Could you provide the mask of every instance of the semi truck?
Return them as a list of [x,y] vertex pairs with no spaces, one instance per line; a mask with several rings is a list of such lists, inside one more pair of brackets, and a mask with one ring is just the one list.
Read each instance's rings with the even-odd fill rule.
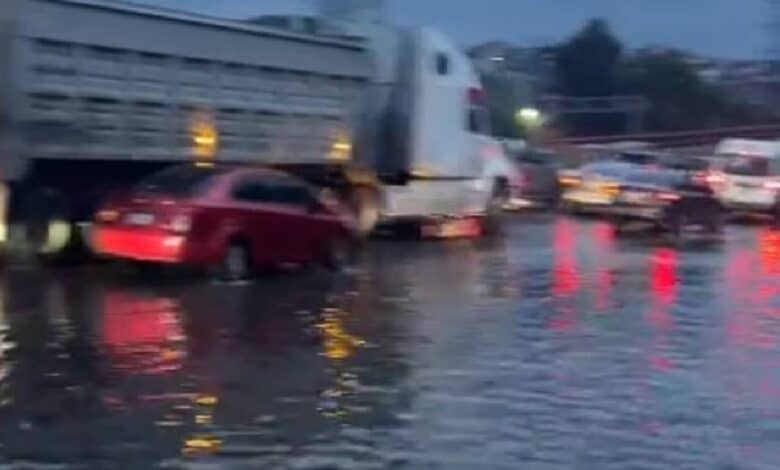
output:
[[344,199],[354,212],[358,232],[366,236],[383,223],[471,216],[491,220],[504,202],[508,170],[501,146],[490,136],[484,93],[467,57],[441,33],[429,28],[404,29],[378,23],[337,22],[315,17],[261,17],[240,22],[110,0],[2,0],[0,10],[0,240],[7,246],[25,246],[35,252],[57,255],[89,238],[90,221],[98,204],[111,193],[131,186],[144,177],[170,164],[259,164],[282,168]]

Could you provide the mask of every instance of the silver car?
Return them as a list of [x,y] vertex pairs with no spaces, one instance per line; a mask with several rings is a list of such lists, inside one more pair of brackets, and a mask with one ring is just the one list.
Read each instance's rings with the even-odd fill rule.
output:
[[577,174],[570,173],[561,180],[564,186],[561,198],[561,203],[564,209],[576,213],[605,213],[615,202],[620,190],[620,184],[629,174],[637,169],[637,165],[629,163],[614,161],[600,161],[583,165]]

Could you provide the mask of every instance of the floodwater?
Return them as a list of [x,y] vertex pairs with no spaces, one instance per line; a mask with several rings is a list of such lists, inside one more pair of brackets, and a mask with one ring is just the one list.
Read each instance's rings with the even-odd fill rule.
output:
[[205,280],[178,278],[146,281],[113,266],[52,270],[9,270],[0,281],[0,468],[369,469],[373,468],[512,469],[777,469],[780,453],[780,234],[759,226],[730,226],[721,245],[694,241],[675,248],[649,238],[616,239],[606,223],[543,215],[517,216],[502,239],[491,242],[408,243],[388,240],[369,245],[355,272],[338,275],[316,272],[268,276],[247,285],[220,285]]

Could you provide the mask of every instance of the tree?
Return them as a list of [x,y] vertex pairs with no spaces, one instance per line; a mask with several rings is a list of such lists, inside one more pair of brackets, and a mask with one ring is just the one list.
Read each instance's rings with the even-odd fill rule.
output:
[[491,128],[495,136],[506,138],[518,138],[522,137],[522,133],[516,124],[515,118],[516,108],[516,102],[512,88],[511,81],[496,75],[482,75],[482,83],[487,95],[487,102],[490,115]]
[[[622,51],[621,43],[612,33],[607,23],[600,19],[593,19],[582,30],[557,47],[555,52],[556,92],[561,95],[572,97],[602,97],[614,95],[617,87],[617,73]],[[618,114],[603,114],[590,116],[576,115],[567,116],[564,123],[570,132],[576,134],[606,134],[620,132],[624,127],[624,117]]]
[[663,52],[651,54],[643,54],[628,58],[622,63],[619,75],[619,90],[625,94],[634,94],[644,96],[650,104],[646,117],[646,125],[650,131],[669,131],[702,128],[710,128],[738,124],[749,124],[753,119],[754,113],[745,106],[729,101],[723,91],[702,81],[694,68],[686,62],[683,54],[676,52]]
[[612,34],[609,27],[605,21],[600,19],[593,19],[583,29],[557,48],[555,55],[555,64],[557,79],[557,91],[564,96],[583,97],[610,96],[614,93],[617,67],[620,60],[622,48],[621,44]]

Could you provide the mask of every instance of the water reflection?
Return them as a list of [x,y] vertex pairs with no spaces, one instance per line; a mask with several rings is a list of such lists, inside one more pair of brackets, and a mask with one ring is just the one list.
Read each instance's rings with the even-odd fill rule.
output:
[[669,335],[675,326],[674,318],[672,312],[677,297],[678,285],[678,254],[675,250],[663,248],[654,251],[649,259],[651,264],[650,271],[652,296],[647,314],[647,322],[653,329],[651,338],[650,357],[650,368],[659,371],[669,371],[674,366],[671,360],[664,352],[670,348]]
[[102,344],[112,362],[112,369],[125,372],[157,374],[169,373],[180,369],[186,356],[186,344],[181,325],[181,314],[177,302],[167,298],[138,296],[117,290],[109,290],[102,294]]
[[612,300],[614,279],[614,273],[611,264],[615,249],[615,235],[613,225],[602,222],[594,225],[592,230],[595,241],[596,252],[595,255],[600,262],[597,268],[595,292],[596,297],[595,306],[596,311],[603,313],[609,311],[613,306]]
[[98,468],[212,467],[219,468],[613,468],[722,468],[734,446],[753,446],[752,458],[780,456],[772,426],[780,385],[777,363],[777,234],[767,230],[730,230],[723,252],[710,253],[617,243],[608,224],[562,218],[547,223],[517,224],[500,243],[382,244],[370,247],[356,273],[343,277],[316,273],[266,278],[248,286],[224,286],[189,280],[143,284],[114,274],[32,275],[0,281],[5,308],[0,313],[0,359],[0,400],[0,466],[56,461]]
[[570,219],[562,218],[555,223],[553,244],[554,250],[554,260],[552,293],[554,297],[557,315],[550,321],[549,327],[556,331],[567,331],[575,326],[578,309],[574,305],[573,297],[577,292],[580,286],[580,275],[578,271],[576,226]]

